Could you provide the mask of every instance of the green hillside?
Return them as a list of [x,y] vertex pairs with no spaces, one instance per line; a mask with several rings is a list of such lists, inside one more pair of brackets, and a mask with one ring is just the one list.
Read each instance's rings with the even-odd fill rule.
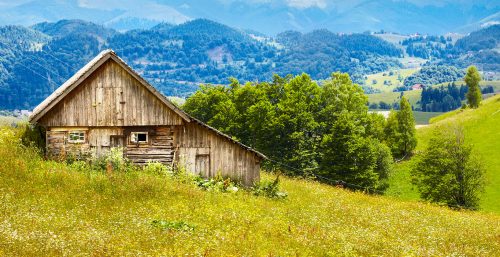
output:
[[[15,256],[93,255],[98,256],[120,255],[173,256],[187,255],[202,256],[286,256],[293,255],[316,256],[402,255],[409,256],[450,255],[477,255],[492,256],[500,254],[500,216],[478,212],[456,211],[423,203],[407,202],[380,196],[371,196],[300,179],[282,178],[281,188],[289,193],[286,199],[279,200],[256,196],[244,190],[233,193],[203,191],[189,181],[145,172],[118,172],[90,171],[79,165],[70,165],[44,160],[32,149],[19,146],[18,139],[11,128],[0,128],[0,236],[0,255]],[[274,176],[264,175],[264,180],[270,180]]]
[[[500,136],[500,95],[496,95],[483,101],[482,105],[478,109],[456,110],[431,119],[431,125],[417,130],[418,142],[417,151],[425,149],[433,129],[438,129],[441,125],[453,123],[463,124],[465,130],[466,139],[474,145],[474,148],[481,157],[484,162],[486,170],[487,183],[481,203],[481,208],[488,211],[500,212],[500,171],[500,158],[499,154],[500,144],[499,140]],[[409,168],[412,164],[412,160],[397,165],[397,170],[391,179],[391,186],[388,192],[389,195],[400,197],[404,199],[418,198],[418,195],[410,184]]]
[[419,70],[417,69],[398,69],[400,70],[388,71],[382,72],[369,75],[366,76],[365,85],[366,85],[382,92],[392,92],[396,88],[402,86],[405,78]]

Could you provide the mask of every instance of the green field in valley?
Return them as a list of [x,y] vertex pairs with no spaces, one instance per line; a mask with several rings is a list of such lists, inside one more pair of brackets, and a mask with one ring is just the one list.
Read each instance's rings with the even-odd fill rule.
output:
[[[431,119],[431,125],[417,130],[418,142],[417,151],[424,150],[431,136],[433,130],[448,124],[459,124],[464,125],[466,140],[474,145],[474,149],[480,156],[485,166],[487,183],[481,202],[481,207],[484,211],[488,211],[500,213],[500,141],[497,139],[500,138],[500,95],[496,95],[483,101],[481,106],[477,109],[456,110]],[[399,197],[403,199],[418,199],[418,194],[411,185],[410,180],[410,171],[409,167],[413,164],[412,160],[400,163],[396,165],[396,170],[391,177],[390,187],[387,194],[395,197]]]
[[400,70],[387,71],[369,75],[367,75],[367,79],[365,81],[365,85],[369,86],[382,92],[392,92],[395,88],[403,85],[404,79],[417,71],[419,69],[398,69]]
[[[368,99],[369,103],[378,103],[381,101],[390,104],[397,102],[399,103],[401,94],[401,92],[385,92],[383,93],[367,94]],[[420,101],[422,90],[414,90],[410,91],[402,91],[405,96],[409,101],[412,106],[416,107],[418,106],[417,102]]]
[[429,112],[413,111],[414,118],[417,125],[425,125],[429,124],[432,119],[433,118],[435,117],[444,114],[441,112]]

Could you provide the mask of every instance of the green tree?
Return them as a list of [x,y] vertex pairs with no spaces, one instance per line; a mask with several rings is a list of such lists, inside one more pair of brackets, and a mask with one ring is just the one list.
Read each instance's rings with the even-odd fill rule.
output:
[[384,129],[385,135],[385,141],[390,148],[392,153],[396,157],[404,157],[411,153],[415,149],[417,142],[416,135],[415,122],[411,108],[411,107],[407,99],[403,96],[399,104],[401,109],[398,111],[391,110]]
[[474,153],[471,145],[465,142],[465,138],[461,127],[456,126],[452,127],[435,129],[427,148],[418,159],[417,163],[412,169],[413,183],[416,184],[423,199],[433,202],[448,204],[450,206],[460,206],[472,209],[477,209],[479,205],[479,196],[483,189],[484,185],[484,172],[483,167],[476,154]]
[[468,91],[466,96],[467,100],[468,103],[470,107],[475,108],[479,107],[479,105],[482,99],[481,91],[479,85],[479,83],[481,80],[480,74],[475,66],[470,66],[467,70],[467,72],[464,78],[464,80],[468,88]]
[[321,160],[319,173],[323,176],[336,180],[340,180],[367,188],[381,190],[385,189],[387,186],[386,180],[391,169],[392,165],[392,157],[389,148],[381,143],[375,138],[367,136],[365,129],[361,121],[355,118],[352,113],[344,112],[339,115],[331,131],[323,137],[320,148],[322,156]]
[[284,159],[290,165],[308,173],[317,169],[317,153],[316,148],[318,144],[318,139],[317,135],[319,124],[315,118],[319,110],[321,88],[306,74],[302,74],[293,78],[284,85],[284,93],[281,100],[276,105],[277,110],[275,135],[280,136],[279,141],[274,144],[275,151],[279,151]]
[[364,138],[364,128],[354,119],[351,114],[344,112],[338,118],[333,127],[331,132],[323,137],[321,144],[322,160],[321,158],[320,174],[335,180],[341,180],[366,187],[372,187],[376,185],[378,178],[375,168],[377,157],[375,154],[376,149],[371,138]]
[[398,125],[399,143],[399,150],[395,153],[402,156],[410,154],[415,148],[417,144],[415,121],[411,107],[409,101],[403,96],[400,102],[400,110],[397,114]]
[[332,178],[343,180],[369,187],[382,188],[380,181],[386,179],[392,158],[385,145],[379,142],[383,139],[385,120],[378,114],[368,114],[367,98],[360,86],[353,83],[347,73],[332,73],[330,79],[326,80],[321,87],[306,74],[282,77],[275,75],[272,82],[252,83],[241,84],[235,79],[231,79],[229,86],[202,85],[197,92],[187,99],[183,109],[192,115],[248,145],[257,149],[273,159],[282,162],[296,169],[285,169],[291,175],[309,176],[321,170],[322,174]]

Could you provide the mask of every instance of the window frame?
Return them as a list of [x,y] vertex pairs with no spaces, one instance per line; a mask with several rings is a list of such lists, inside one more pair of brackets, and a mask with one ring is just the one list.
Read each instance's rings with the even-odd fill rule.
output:
[[[130,133],[129,142],[132,144],[149,144],[149,133],[144,131],[135,131]],[[144,141],[133,141],[134,135],[138,135],[140,134],[144,134],[146,136],[146,140]]]
[[[85,143],[86,141],[86,131],[75,130],[73,131],[68,131],[67,142],[72,144]],[[78,135],[78,138],[80,139],[72,139],[71,134],[77,134],[77,133],[82,135]]]

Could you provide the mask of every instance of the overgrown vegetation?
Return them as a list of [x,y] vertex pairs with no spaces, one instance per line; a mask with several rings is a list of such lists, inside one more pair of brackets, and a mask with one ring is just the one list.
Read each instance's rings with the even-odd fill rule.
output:
[[[286,199],[277,201],[266,197],[257,197],[243,190],[233,193],[223,193],[201,190],[194,185],[149,172],[96,172],[78,169],[65,163],[43,160],[34,147],[23,147],[12,129],[2,128],[0,134],[0,254],[13,256],[58,255],[182,255],[226,256],[231,255],[311,255],[483,255],[492,256],[500,254],[500,245],[497,238],[500,233],[500,217],[476,212],[456,211],[420,203],[409,203],[383,197],[368,196],[305,180],[280,177],[280,186],[289,194]],[[263,172],[263,181],[273,178]]]

